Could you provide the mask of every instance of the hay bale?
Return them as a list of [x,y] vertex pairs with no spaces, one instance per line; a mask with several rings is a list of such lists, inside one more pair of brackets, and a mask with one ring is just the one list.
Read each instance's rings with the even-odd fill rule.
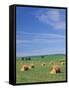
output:
[[21,68],[20,71],[24,71],[24,68]]
[[60,66],[56,64],[52,66],[50,70],[50,73],[53,74],[60,73],[61,72],[60,67]]
[[55,68],[54,70],[53,68],[50,72],[50,74],[56,74]]
[[30,70],[31,68],[31,66],[27,66],[29,67]]
[[29,65],[32,67],[30,68],[35,68],[34,64]]
[[21,71],[26,71],[30,69],[28,65],[22,65],[20,72]]
[[60,73],[60,66],[58,65],[54,65],[53,68],[55,69],[56,73]]
[[59,63],[62,65],[63,65],[66,63],[64,62]]
[[42,63],[41,66],[45,66],[46,64],[47,63]]

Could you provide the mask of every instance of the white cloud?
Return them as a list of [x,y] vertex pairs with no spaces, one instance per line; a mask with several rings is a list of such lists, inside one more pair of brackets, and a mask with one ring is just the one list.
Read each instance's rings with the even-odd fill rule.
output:
[[65,43],[65,36],[61,35],[53,34],[49,34],[45,33],[47,34],[43,33],[39,34],[40,33],[29,33],[23,32],[23,34],[24,34],[31,37],[32,34],[33,38],[29,39],[28,37],[24,39],[23,38],[21,39],[17,39],[16,42],[18,44],[33,44],[36,43],[34,44],[43,43],[50,43],[63,42],[64,41]]
[[[62,53],[60,54],[64,53],[63,54],[65,53],[65,49],[63,49],[64,46],[65,48],[64,44],[65,46],[64,42],[65,44],[65,36],[56,34],[51,34],[47,33],[49,34],[45,33],[47,34],[43,33],[39,34],[41,33],[30,33],[24,32],[22,33],[28,36],[32,36],[31,35],[35,38],[29,39],[28,38],[22,39],[17,39],[17,42],[16,40],[18,48],[20,48],[22,45],[24,49],[32,48],[30,49],[32,50],[25,52],[23,51],[17,52],[17,56],[29,56],[40,55],[49,54],[53,54],[56,53],[54,54]],[[46,45],[50,45],[53,44],[55,45],[54,47],[50,48],[52,47],[46,48],[44,48],[43,45],[46,46],[44,45],[48,46]],[[63,44],[62,48],[57,48],[56,49],[57,46],[56,45],[58,45],[59,43],[60,47],[62,43]],[[40,46],[39,47],[39,48],[36,47]]]
[[63,22],[58,23],[60,22],[56,23],[55,24],[55,29],[65,29],[65,23]]
[[[42,11],[37,14],[36,17],[38,20],[45,24],[47,24],[53,27],[53,29],[63,29],[64,31],[65,27],[65,20],[64,22],[65,18],[66,17],[62,16],[62,15],[60,11],[61,10],[55,9],[50,9],[47,11]],[[62,20],[62,18],[63,18],[63,19]]]
[[22,32],[19,31],[18,33],[21,37],[21,34],[23,38],[24,36],[24,35],[28,37],[28,36],[32,36],[41,37],[41,38],[44,37],[48,37],[46,38],[50,37],[48,38],[52,37],[56,37],[63,38],[65,37],[62,35],[49,33],[42,33],[38,32],[40,33],[34,33],[26,32],[22,31],[24,32],[20,31]]

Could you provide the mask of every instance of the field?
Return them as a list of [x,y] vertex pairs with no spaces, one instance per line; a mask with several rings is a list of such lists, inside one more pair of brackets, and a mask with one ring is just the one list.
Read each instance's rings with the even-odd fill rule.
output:
[[[54,54],[56,55],[46,55],[42,57],[40,56],[33,56],[29,57],[32,59],[30,60],[22,60],[21,57],[17,57],[16,64],[16,83],[30,83],[41,82],[45,82],[60,81],[65,81],[66,79],[66,63],[65,65],[66,61],[65,59],[65,55],[59,54],[60,55]],[[50,69],[54,63],[55,63],[60,65],[61,71],[60,73],[54,74],[50,74]],[[35,68],[29,69],[31,70],[24,71],[20,71],[22,64],[26,64],[31,65],[29,64],[34,64]],[[42,66],[42,63],[45,63],[45,66]],[[61,62],[65,62],[64,64],[60,64]]]

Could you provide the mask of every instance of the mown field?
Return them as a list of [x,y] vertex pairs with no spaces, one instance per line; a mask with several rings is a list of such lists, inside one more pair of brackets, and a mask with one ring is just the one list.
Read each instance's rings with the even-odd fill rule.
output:
[[[33,56],[32,55],[31,60],[22,60],[21,58],[17,58],[16,63],[16,83],[32,83],[35,82],[33,83],[38,82],[44,82],[59,81],[65,81],[66,79],[66,64],[61,65],[60,62],[62,61],[66,62],[65,57],[65,55],[47,55],[43,57],[39,56]],[[56,74],[50,74],[50,69],[54,63],[59,64],[61,69],[61,72]],[[33,64],[34,64],[35,68],[29,69],[31,70],[24,71],[20,71],[21,67],[23,64],[30,64],[28,65]],[[45,66],[40,65],[43,63],[47,63],[46,64]]]

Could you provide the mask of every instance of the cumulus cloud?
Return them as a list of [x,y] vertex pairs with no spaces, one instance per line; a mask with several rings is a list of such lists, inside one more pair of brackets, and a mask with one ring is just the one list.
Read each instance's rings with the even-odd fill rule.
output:
[[62,16],[61,10],[60,12],[60,9],[50,9],[48,10],[39,12],[36,14],[36,18],[41,22],[45,24],[47,24],[53,27],[53,29],[56,29],[54,30],[59,29],[60,29],[64,30],[65,28],[65,12]]

